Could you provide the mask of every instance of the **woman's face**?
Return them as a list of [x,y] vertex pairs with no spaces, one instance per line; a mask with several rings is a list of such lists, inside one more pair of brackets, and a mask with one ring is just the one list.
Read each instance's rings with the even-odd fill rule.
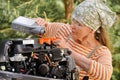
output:
[[93,30],[88,27],[80,23],[74,19],[73,19],[71,24],[72,32],[72,37],[75,41],[79,41],[77,40],[82,41],[84,38],[85,37],[89,35],[89,33]]

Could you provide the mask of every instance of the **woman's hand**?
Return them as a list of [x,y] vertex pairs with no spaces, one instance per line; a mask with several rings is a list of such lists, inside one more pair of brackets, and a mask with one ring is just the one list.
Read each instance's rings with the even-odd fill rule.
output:
[[57,37],[57,39],[53,42],[60,48],[68,48],[68,45],[67,47],[65,39],[61,36]]

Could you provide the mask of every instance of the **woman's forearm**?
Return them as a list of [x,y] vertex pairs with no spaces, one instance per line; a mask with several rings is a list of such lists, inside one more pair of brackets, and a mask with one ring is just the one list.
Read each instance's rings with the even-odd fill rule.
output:
[[91,63],[90,59],[89,59],[82,55],[74,52],[73,50],[72,53],[73,54],[71,54],[74,59],[76,64],[81,67],[81,68],[87,72],[89,70],[90,64]]
[[112,72],[112,65],[111,60],[112,62],[111,55],[108,51],[107,54],[103,54],[98,60],[98,62],[94,60],[89,59],[84,56],[73,51],[72,50],[72,54],[71,54],[75,61],[77,65],[85,71],[90,75],[96,79],[99,80],[110,80]]

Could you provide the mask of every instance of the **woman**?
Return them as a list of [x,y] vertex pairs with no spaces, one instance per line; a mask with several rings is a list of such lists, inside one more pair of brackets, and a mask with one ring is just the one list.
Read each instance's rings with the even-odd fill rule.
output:
[[110,27],[112,26],[114,22],[116,17],[114,12],[111,11],[104,3],[104,2],[97,0],[85,0],[74,9],[72,16],[72,21],[71,25],[62,23],[58,23],[54,22],[55,23],[49,23],[44,20],[40,18],[37,18],[36,21],[39,25],[45,26],[46,32],[43,36],[46,37],[60,37],[60,41],[59,39],[54,42],[60,46],[58,47],[66,48],[70,48],[68,49],[72,51],[72,54],[71,54],[74,59],[76,63],[76,65],[80,67],[80,75],[79,80],[83,80],[86,78],[90,80],[110,80],[111,76],[113,70],[112,63],[111,53],[108,47],[107,39],[106,36],[104,28],[106,27]]

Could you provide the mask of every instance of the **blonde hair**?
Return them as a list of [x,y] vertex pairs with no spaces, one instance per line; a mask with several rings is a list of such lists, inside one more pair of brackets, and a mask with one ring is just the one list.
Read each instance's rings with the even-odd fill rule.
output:
[[95,37],[97,41],[98,41],[103,45],[107,47],[111,50],[111,44],[109,40],[109,37],[107,32],[103,27],[99,27],[95,33]]

